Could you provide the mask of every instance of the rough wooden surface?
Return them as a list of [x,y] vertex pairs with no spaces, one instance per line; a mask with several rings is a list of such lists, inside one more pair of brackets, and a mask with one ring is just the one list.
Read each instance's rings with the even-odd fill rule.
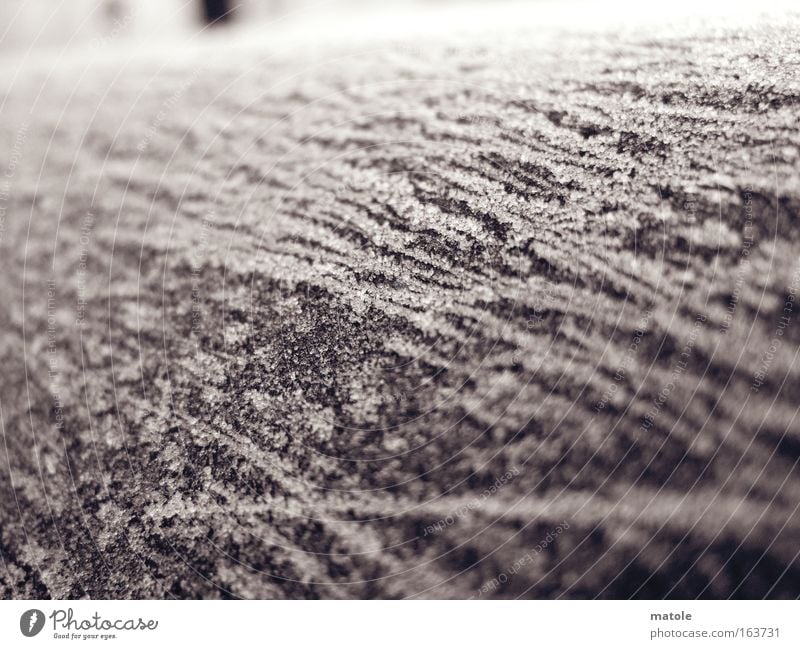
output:
[[689,32],[555,33],[540,41],[515,34],[503,42],[459,41],[291,56],[200,57],[182,64],[77,62],[48,75],[33,70],[7,86],[0,125],[4,170],[0,339],[0,594],[6,597],[797,597],[800,591],[798,300],[800,269],[797,21],[795,15],[742,27],[693,26]]

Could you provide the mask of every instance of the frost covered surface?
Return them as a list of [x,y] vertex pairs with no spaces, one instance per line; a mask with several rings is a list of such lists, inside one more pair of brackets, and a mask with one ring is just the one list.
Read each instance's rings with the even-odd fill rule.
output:
[[5,597],[798,597],[800,382],[799,76],[797,15],[736,26],[695,23],[687,31],[557,32],[536,41],[512,32],[501,44],[480,38],[304,54],[216,56],[212,44],[203,56],[165,65],[148,60],[73,62],[54,74],[33,70],[5,90],[0,138],[4,150],[0,378],[0,592]]

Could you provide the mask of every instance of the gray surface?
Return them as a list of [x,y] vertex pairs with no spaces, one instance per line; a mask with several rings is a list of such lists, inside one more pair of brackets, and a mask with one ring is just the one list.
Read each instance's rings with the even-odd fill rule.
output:
[[799,286],[797,16],[741,28],[692,24],[691,32],[551,33],[551,38],[443,44],[291,57],[229,56],[211,48],[195,61],[165,67],[146,61],[66,64],[53,75],[28,70],[6,95],[0,133],[9,179],[2,242],[0,377],[0,593],[5,597],[797,597],[800,593],[797,459],[800,455],[797,293]]

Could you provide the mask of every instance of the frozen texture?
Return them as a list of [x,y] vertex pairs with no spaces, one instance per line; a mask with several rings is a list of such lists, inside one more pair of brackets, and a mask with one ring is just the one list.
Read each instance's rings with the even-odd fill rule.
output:
[[799,334],[800,238],[798,33],[796,15],[738,28],[694,24],[690,32],[516,34],[499,41],[474,39],[303,56],[215,53],[163,66],[149,61],[72,62],[50,75],[33,69],[7,87],[0,130],[5,169],[0,326],[0,594],[5,597],[755,597],[800,596]]

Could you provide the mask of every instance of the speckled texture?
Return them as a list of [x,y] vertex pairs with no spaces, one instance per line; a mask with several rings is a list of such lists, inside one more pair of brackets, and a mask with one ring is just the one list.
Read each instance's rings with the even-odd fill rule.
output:
[[503,42],[460,41],[266,58],[255,51],[232,62],[209,50],[195,62],[72,62],[49,76],[34,69],[7,87],[0,130],[4,168],[0,337],[0,594],[5,597],[244,598],[443,597],[797,597],[800,593],[798,294],[800,287],[799,93],[797,16],[741,28],[694,24],[691,32],[557,33],[537,41],[513,33]]

